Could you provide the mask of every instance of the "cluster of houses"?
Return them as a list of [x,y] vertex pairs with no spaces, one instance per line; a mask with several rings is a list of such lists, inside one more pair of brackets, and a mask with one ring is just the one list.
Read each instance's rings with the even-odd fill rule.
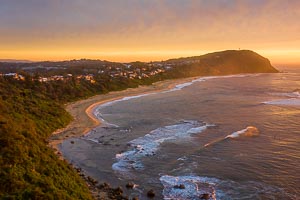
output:
[[[85,80],[95,84],[94,75],[99,74],[105,75],[112,78],[112,79],[117,78],[139,79],[148,78],[164,72],[168,70],[172,69],[172,64],[162,63],[158,62],[154,63],[152,62],[150,63],[141,63],[143,64],[127,63],[129,64],[122,63],[107,65],[103,65],[95,71],[95,68],[91,68],[87,65],[86,67],[82,68],[82,75],[74,74],[57,75],[49,76],[45,76],[41,75],[35,79],[41,82],[57,81],[61,81],[73,79],[80,80]],[[9,76],[17,80],[25,80],[25,77],[17,73],[9,73],[5,74],[0,74],[0,76]],[[31,74],[33,72],[32,67],[27,68],[23,68],[23,70],[31,70]],[[57,74],[65,74],[61,71],[57,71]],[[39,69],[43,69],[43,67],[39,65]]]
[[[67,74],[66,76],[58,75],[56,75],[48,77],[39,77],[39,79],[37,79],[41,82],[56,81],[62,81],[71,79],[74,76],[71,74]],[[92,83],[95,83],[94,76],[93,74],[88,74],[90,75],[78,75],[74,77],[78,80],[82,79],[88,81]]]
[[[123,68],[117,67],[112,69],[108,72],[110,77],[123,77],[131,79],[137,79],[148,78],[157,74],[165,72],[167,70],[163,67],[153,67],[149,66],[145,67],[135,67],[131,65],[127,64],[129,65],[124,65],[127,67]],[[103,74],[106,71],[102,71]]]
[[0,73],[0,78],[1,76],[8,77],[12,77],[13,79],[20,80],[25,80],[25,77],[24,76],[17,73],[8,73],[4,74]]

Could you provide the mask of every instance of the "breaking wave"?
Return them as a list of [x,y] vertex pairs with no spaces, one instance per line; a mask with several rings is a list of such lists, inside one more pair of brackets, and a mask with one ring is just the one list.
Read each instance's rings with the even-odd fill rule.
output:
[[275,96],[279,96],[288,97],[284,99],[279,99],[263,102],[264,104],[275,105],[283,105],[296,106],[300,106],[300,89],[295,89],[294,91],[287,93],[273,93],[271,94]]
[[191,121],[183,121],[177,124],[163,127],[156,129],[152,131],[148,134],[142,137],[140,137],[129,142],[129,144],[132,148],[125,152],[116,155],[117,162],[113,164],[112,168],[117,171],[127,171],[133,169],[137,170],[139,169],[143,169],[143,165],[140,159],[147,156],[154,156],[159,147],[162,143],[171,141],[190,137],[193,134],[200,133],[206,129],[209,125],[208,124],[190,120]]
[[160,180],[164,187],[163,191],[163,195],[165,200],[198,200],[203,199],[216,200],[239,199],[243,196],[243,199],[264,199],[264,197],[268,196],[268,199],[294,199],[294,196],[288,193],[282,189],[277,187],[268,185],[260,182],[252,181],[247,181],[241,183],[229,180],[222,180],[215,178],[197,176],[193,175],[185,176],[175,176],[165,175],[160,177]]
[[219,138],[215,140],[204,145],[204,148],[215,144],[223,141],[227,139],[232,139],[237,138],[242,136],[249,137],[257,136],[259,135],[259,131],[256,127],[252,126],[250,126],[246,127],[246,128],[239,131],[233,132],[233,133],[228,135],[225,137]]

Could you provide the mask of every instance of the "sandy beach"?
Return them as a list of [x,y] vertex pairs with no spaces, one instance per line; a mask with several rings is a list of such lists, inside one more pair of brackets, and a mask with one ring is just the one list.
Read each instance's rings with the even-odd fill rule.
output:
[[140,86],[137,88],[129,88],[125,90],[121,91],[116,91],[105,94],[98,95],[82,100],[67,104],[65,107],[66,111],[70,113],[74,120],[66,127],[55,131],[50,138],[49,142],[49,146],[54,149],[57,154],[59,154],[61,159],[63,158],[58,146],[62,143],[64,139],[75,137],[79,137],[87,133],[93,128],[98,126],[102,123],[94,116],[93,111],[96,107],[102,104],[125,97],[137,95],[163,91],[168,90],[173,88],[177,85],[183,83],[188,82],[196,78],[188,78],[172,80],[168,80],[157,82],[149,86]]

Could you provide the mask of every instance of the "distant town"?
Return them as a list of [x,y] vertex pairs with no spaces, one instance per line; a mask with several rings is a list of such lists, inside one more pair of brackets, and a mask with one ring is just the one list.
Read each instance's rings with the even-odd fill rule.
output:
[[25,79],[24,73],[28,73],[35,76],[33,77],[40,82],[58,81],[62,81],[67,80],[74,78],[80,80],[85,80],[95,84],[94,76],[98,75],[102,75],[111,77],[111,79],[117,78],[136,79],[148,78],[164,72],[171,69],[176,63],[157,62],[141,63],[143,62],[125,63],[115,63],[106,61],[90,60],[83,59],[81,60],[77,60],[58,62],[27,63],[16,63],[4,62],[0,63],[0,76],[12,77],[13,79],[24,81]]

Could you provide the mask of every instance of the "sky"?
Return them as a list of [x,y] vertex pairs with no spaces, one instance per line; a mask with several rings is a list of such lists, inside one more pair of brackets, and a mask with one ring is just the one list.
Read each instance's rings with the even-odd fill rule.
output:
[[211,52],[229,49],[248,49],[253,50],[270,59],[273,64],[291,64],[300,63],[300,0],[294,0],[25,0],[0,0],[0,59],[56,60],[64,60],[86,58],[126,62],[139,60],[144,61],[164,60],[170,58],[200,55]]

